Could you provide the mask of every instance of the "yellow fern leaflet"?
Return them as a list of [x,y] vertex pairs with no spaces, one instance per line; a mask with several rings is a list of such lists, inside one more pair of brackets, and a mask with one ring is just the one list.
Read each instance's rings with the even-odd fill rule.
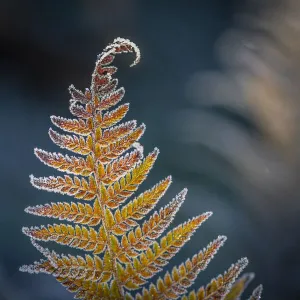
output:
[[[71,119],[61,117],[51,116],[52,124],[66,133],[61,133],[50,128],[49,135],[52,141],[61,148],[75,153],[75,155],[51,152],[36,148],[34,152],[38,159],[46,165],[66,174],[61,176],[36,177],[31,174],[30,179],[33,186],[39,189],[73,197],[74,201],[53,202],[35,206],[28,206],[25,211],[33,215],[46,217],[68,223],[56,223],[43,226],[24,227],[23,231],[30,239],[34,247],[43,255],[43,259],[32,264],[21,266],[21,271],[37,274],[41,273],[50,274],[69,291],[75,294],[75,299],[98,300],[162,299],[202,300],[215,299],[238,300],[253,275],[245,275],[236,281],[238,276],[247,264],[247,259],[242,259],[230,267],[228,271],[197,291],[188,291],[200,272],[204,270],[226,240],[226,236],[219,236],[204,249],[180,265],[167,272],[153,284],[150,279],[162,270],[180,249],[188,242],[195,231],[211,216],[211,212],[204,213],[192,218],[163,234],[169,227],[186,197],[187,189],[184,189],[164,207],[154,210],[159,201],[168,189],[172,181],[171,175],[167,177],[148,190],[135,194],[150,172],[160,152],[157,148],[144,157],[143,148],[138,142],[146,130],[144,124],[137,125],[135,120],[120,123],[125,117],[129,109],[129,103],[119,105],[125,94],[124,88],[118,88],[118,80],[111,77],[117,72],[117,68],[111,65],[118,53],[135,53],[136,57],[132,65],[138,64],[140,57],[139,48],[127,39],[117,38],[98,56],[92,78],[91,86],[83,92],[70,85],[69,90],[71,95],[70,106]],[[81,252],[77,256],[60,254],[43,247],[40,243],[53,242],[76,249]],[[260,299],[262,289],[260,285],[252,294],[251,300]]]

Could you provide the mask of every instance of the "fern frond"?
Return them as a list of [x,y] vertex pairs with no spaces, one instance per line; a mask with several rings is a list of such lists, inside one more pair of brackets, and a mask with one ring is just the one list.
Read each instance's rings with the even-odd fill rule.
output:
[[92,108],[90,104],[88,103],[85,108],[84,106],[75,104],[77,102],[71,102],[69,109],[70,111],[74,116],[79,118],[88,119],[92,117]]
[[143,124],[138,127],[131,133],[117,141],[118,142],[113,143],[106,147],[101,147],[100,144],[96,143],[95,148],[95,156],[101,163],[106,164],[110,162],[112,160],[117,158],[121,155],[127,150],[131,147],[133,146],[133,144],[139,140],[143,134],[145,130],[145,124],[144,126]]
[[[143,223],[142,227],[138,226],[135,230],[131,230],[128,234],[123,236],[122,241],[123,246],[118,249],[117,255],[121,260],[124,259],[124,253],[129,252],[135,257],[136,250],[138,251],[145,250],[151,245],[153,244],[154,240],[158,238],[170,224],[183,201],[187,190],[184,190],[166,206],[160,210],[159,215],[156,211],[148,220]],[[122,262],[129,262],[126,259]]]
[[78,154],[85,155],[89,154],[92,150],[93,146],[93,141],[91,136],[89,135],[86,139],[81,136],[78,138],[77,136],[73,135],[74,136],[66,135],[62,135],[50,128],[49,131],[49,135],[52,141],[61,148],[66,149]]
[[[205,221],[210,217],[212,213],[208,212],[203,214],[188,221],[178,226],[174,229],[168,232],[167,235],[160,239],[160,243],[154,242],[152,247],[148,247],[146,251],[139,254],[134,250],[129,245],[135,241],[131,237],[127,238],[125,234],[122,237],[121,245],[122,247],[117,254],[119,259],[124,261],[129,257],[134,257],[133,264],[137,274],[142,277],[147,279],[153,277],[157,273],[163,269],[161,267],[165,266],[168,262],[181,248],[190,238],[197,228]],[[127,249],[124,251],[120,250],[123,249]]]
[[56,116],[51,116],[50,118],[53,124],[57,126],[59,128],[67,132],[73,133],[86,136],[86,135],[91,134],[93,129],[92,118],[86,119],[88,120],[78,119],[68,119]]
[[[159,200],[165,193],[171,183],[171,176],[167,177],[167,178],[156,185],[151,189],[143,193],[133,200],[124,206],[121,210],[117,209],[114,215],[115,224],[113,226],[111,230],[116,234],[122,234],[129,230],[133,227],[137,226],[139,224],[134,220],[140,220],[145,217],[145,215],[151,211],[155,206]],[[180,196],[177,197],[180,198]]]
[[35,155],[45,164],[58,170],[71,174],[86,176],[89,176],[93,172],[94,168],[94,162],[92,156],[88,155],[86,159],[79,157],[64,155],[60,153],[52,153],[45,151],[41,149],[35,148],[34,151]]
[[64,177],[56,177],[52,176],[48,177],[41,177],[37,178],[32,175],[31,174],[30,179],[31,183],[34,187],[51,192],[54,192],[68,195],[73,196],[78,199],[89,200],[94,199],[97,193],[97,187],[95,179],[93,176],[89,176],[89,182],[83,178],[81,179],[76,176],[72,179],[70,176],[66,175]]
[[100,127],[99,130],[99,136],[98,138],[98,133],[96,130],[96,141],[100,146],[105,147],[116,142],[129,134],[133,132],[133,131],[136,127],[136,121],[128,121],[128,122],[118,125],[114,127],[110,127],[109,129],[104,130],[101,136],[100,135]]
[[263,289],[262,285],[260,285],[256,288],[255,288],[250,298],[248,299],[251,300],[257,300],[261,299],[261,297]]
[[101,300],[106,300],[123,299],[118,289],[117,282],[113,279],[110,284],[99,282],[88,281],[82,280],[75,280],[62,278],[58,278],[58,280],[62,285],[66,287],[69,292],[76,293],[74,299],[86,299],[90,300],[94,299]]
[[236,300],[240,299],[241,296],[247,287],[249,283],[253,280],[254,276],[254,274],[252,273],[246,273],[234,283],[229,292],[226,296],[224,300]]
[[108,187],[107,190],[103,188],[105,196],[104,197],[104,204],[111,208],[116,208],[136,191],[139,185],[145,180],[147,176],[154,164],[159,152],[156,147],[153,152],[148,155],[144,160],[119,180]]
[[101,208],[97,199],[94,203],[93,207],[88,204],[77,203],[71,202],[71,204],[65,202],[61,203],[61,202],[42,205],[31,207],[30,206],[25,209],[25,212],[35,215],[39,216],[43,216],[51,218],[56,218],[60,220],[72,221],[72,222],[85,225],[94,226],[98,225],[102,219],[102,213]]
[[193,256],[192,260],[186,260],[186,262],[178,267],[174,267],[171,274],[168,271],[163,277],[163,279],[159,278],[156,285],[151,284],[149,289],[143,289],[143,295],[137,294],[136,299],[147,299],[150,295],[156,299],[178,299],[178,297],[186,292],[186,288],[190,287],[200,272],[204,270],[226,240],[226,236],[220,236],[212,242],[204,249],[197,254]]
[[[97,107],[99,106],[99,97],[103,96],[103,97],[108,95],[115,91],[118,84],[118,80],[119,79],[115,78],[111,80],[105,85],[98,89],[97,93],[94,94],[97,96],[95,100],[95,104],[97,104],[96,108]],[[107,77],[106,78],[107,80]]]
[[184,296],[181,300],[188,300],[192,299],[201,300],[220,300],[224,298],[239,275],[247,265],[249,261],[245,258],[242,258],[234,264],[225,272],[223,276],[219,275],[216,279],[212,279],[210,283],[205,287],[201,287],[197,292],[193,291],[188,294],[188,296]]
[[111,276],[110,272],[105,270],[109,270],[109,266],[103,265],[103,261],[96,255],[94,256],[86,255],[84,259],[81,255],[76,257],[71,255],[67,256],[64,255],[60,256],[55,256],[55,265],[51,262],[43,259],[38,262],[36,262],[32,265],[26,266],[21,267],[21,271],[31,273],[43,273],[52,275],[57,278],[71,278],[75,280],[81,279],[91,281],[98,281],[100,280],[105,282],[109,280]]
[[94,254],[98,254],[103,252],[107,245],[107,237],[105,231],[101,228],[98,233],[93,227],[89,229],[83,226],[79,226],[77,225],[74,227],[70,225],[62,224],[56,224],[52,225],[37,227],[30,227],[32,228],[23,227],[22,232],[33,239],[46,242],[50,241],[54,241],[59,244],[66,245],[75,248],[82,249],[88,251],[93,251]]
[[[226,237],[220,236],[201,251],[157,280],[156,285],[149,282],[189,240],[202,223],[211,216],[211,212],[194,217],[170,230],[161,237],[170,225],[186,197],[187,189],[183,190],[165,206],[151,213],[172,182],[171,175],[164,179],[151,188],[130,199],[147,177],[159,154],[157,147],[144,158],[143,147],[139,142],[145,130],[145,124],[138,125],[135,120],[122,122],[129,109],[129,104],[118,105],[126,93],[123,87],[117,88],[118,80],[111,77],[118,69],[111,64],[117,54],[130,52],[136,55],[133,66],[140,60],[140,52],[136,45],[128,40],[117,37],[98,57],[92,76],[91,86],[83,92],[70,85],[69,90],[71,96],[69,109],[74,119],[51,116],[51,123],[68,134],[62,134],[50,128],[49,135],[55,145],[80,155],[72,156],[63,153],[49,152],[36,148],[34,152],[41,162],[59,171],[72,175],[41,177],[29,176],[33,186],[39,189],[57,193],[92,202],[88,203],[72,202],[52,202],[47,204],[27,207],[25,211],[31,214],[68,222],[72,224],[56,224],[43,226],[23,227],[23,233],[30,237],[33,246],[45,257],[31,265],[22,266],[20,270],[25,272],[51,274],[78,299],[93,300],[148,300],[176,299],[205,300],[212,299],[237,300],[247,285],[251,275],[245,275],[234,284],[235,280],[247,263],[246,259],[240,260],[227,271],[224,275],[212,280],[207,287],[188,293],[187,289],[191,286],[200,272],[203,271],[225,241]],[[57,243],[84,251],[86,255],[60,255],[41,246],[37,241]],[[251,300],[260,299],[261,287],[258,287],[253,293]],[[129,294],[147,284],[151,284],[134,296]]]
[[159,212],[155,211],[153,215],[149,219],[143,223],[142,227],[142,231],[144,235],[144,238],[153,239],[157,239],[165,230],[170,225],[179,209],[183,202],[184,202],[187,191],[187,189],[183,189],[172,201],[163,208],[160,209]]
[[121,88],[113,92],[103,99],[96,107],[96,109],[101,110],[101,111],[106,110],[113,106],[114,106],[119,102],[121,101],[125,94],[125,92],[124,88]]
[[74,85],[72,85],[69,87],[69,91],[72,97],[72,98],[73,101],[77,101],[83,104],[87,104],[91,99],[92,96],[89,90],[90,89],[86,89],[85,95],[80,91],[75,88]]
[[106,128],[110,127],[114,125],[120,121],[124,118],[129,109],[129,104],[127,103],[122,105],[121,105],[114,110],[106,113],[105,113],[102,118],[100,114],[98,119],[97,117],[98,125],[102,128]]
[[128,153],[124,156],[114,160],[114,161],[106,165],[105,170],[103,169],[102,171],[103,165],[102,167],[100,163],[98,169],[99,170],[98,174],[99,178],[103,183],[108,185],[113,183],[121,177],[123,176],[134,168],[137,163],[139,163],[142,158],[142,154],[139,150],[135,150],[130,153]]

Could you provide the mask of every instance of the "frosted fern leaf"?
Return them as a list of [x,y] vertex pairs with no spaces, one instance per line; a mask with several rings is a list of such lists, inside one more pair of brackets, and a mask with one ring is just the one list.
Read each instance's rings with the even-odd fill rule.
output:
[[[154,211],[157,204],[172,182],[171,176],[161,180],[154,187],[135,195],[139,187],[146,178],[153,166],[159,153],[157,147],[144,157],[144,149],[139,141],[145,130],[145,124],[137,125],[136,120],[120,123],[128,111],[129,104],[118,105],[125,95],[125,88],[117,88],[118,80],[113,78],[118,69],[111,65],[116,55],[122,53],[135,53],[136,57],[131,66],[136,65],[140,59],[140,52],[137,46],[128,40],[117,38],[103,50],[97,59],[90,88],[80,91],[72,85],[68,89],[71,95],[70,106],[71,119],[51,115],[51,122],[65,135],[49,128],[49,136],[56,145],[76,154],[68,155],[53,153],[37,148],[33,152],[44,164],[69,175],[41,177],[30,176],[31,183],[36,188],[73,197],[76,201],[54,202],[25,208],[25,212],[38,216],[42,216],[69,223],[55,223],[45,226],[23,227],[23,233],[29,236],[34,247],[42,254],[43,258],[31,265],[22,266],[19,270],[33,274],[44,273],[52,275],[78,299],[161,299],[238,299],[253,276],[245,275],[235,281],[248,262],[246,258],[239,260],[224,273],[197,291],[188,291],[200,272],[204,270],[226,240],[226,236],[219,236],[194,256],[157,279],[156,283],[151,283],[151,278],[162,271],[169,261],[190,239],[193,234],[212,214],[211,212],[199,214],[165,233],[185,199],[188,189],[184,189],[165,206]],[[80,255],[60,254],[43,247],[40,243],[50,241],[86,252]],[[250,299],[260,299],[261,287],[257,287]]]

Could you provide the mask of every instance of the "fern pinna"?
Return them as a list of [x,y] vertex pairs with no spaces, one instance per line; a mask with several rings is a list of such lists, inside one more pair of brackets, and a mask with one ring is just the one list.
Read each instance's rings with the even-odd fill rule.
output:
[[[70,291],[76,293],[75,298],[86,299],[191,299],[238,299],[252,276],[246,274],[237,281],[235,280],[247,264],[247,259],[243,258],[229,268],[227,272],[212,280],[206,287],[202,287],[197,291],[187,291],[196,278],[199,272],[205,269],[209,262],[225,242],[226,237],[220,236],[213,241],[204,249],[157,280],[156,284],[151,283],[145,288],[146,283],[159,272],[190,238],[196,229],[211,216],[210,212],[195,217],[171,230],[162,237],[159,242],[156,241],[170,225],[187,194],[187,190],[183,189],[168,205],[153,213],[142,223],[138,223],[152,211],[171,183],[171,176],[162,180],[152,188],[127,201],[144,181],[155,162],[159,152],[157,147],[144,158],[142,147],[138,142],[145,130],[145,124],[137,126],[135,121],[129,121],[116,126],[125,116],[129,108],[127,103],[110,110],[120,102],[124,95],[124,88],[117,88],[118,80],[111,77],[118,69],[111,64],[118,53],[135,52],[136,58],[132,65],[138,64],[140,57],[140,52],[137,46],[128,40],[117,37],[98,57],[92,77],[91,87],[82,92],[71,85],[69,89],[71,95],[70,112],[77,118],[69,119],[54,116],[50,119],[54,125],[70,134],[62,134],[50,128],[49,133],[51,140],[60,147],[82,155],[80,157],[48,152],[40,149],[35,149],[35,154],[43,163],[70,175],[43,177],[30,176],[32,185],[39,189],[64,194],[82,200],[82,202],[60,202],[28,207],[25,211],[34,215],[50,217],[62,221],[68,221],[74,225],[64,223],[38,227],[24,227],[23,232],[30,237],[33,245],[45,257],[32,265],[20,267],[22,272],[51,274]],[[62,255],[41,246],[37,241],[51,241],[89,252],[84,256]],[[260,299],[261,286],[255,290],[251,299]]]

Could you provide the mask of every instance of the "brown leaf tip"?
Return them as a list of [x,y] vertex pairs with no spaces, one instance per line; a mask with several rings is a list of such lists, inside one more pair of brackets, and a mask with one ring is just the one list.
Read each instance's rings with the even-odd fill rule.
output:
[[262,285],[258,285],[260,286],[256,287],[252,294],[252,295],[249,300],[257,300],[261,299],[261,296],[263,291],[263,287]]

